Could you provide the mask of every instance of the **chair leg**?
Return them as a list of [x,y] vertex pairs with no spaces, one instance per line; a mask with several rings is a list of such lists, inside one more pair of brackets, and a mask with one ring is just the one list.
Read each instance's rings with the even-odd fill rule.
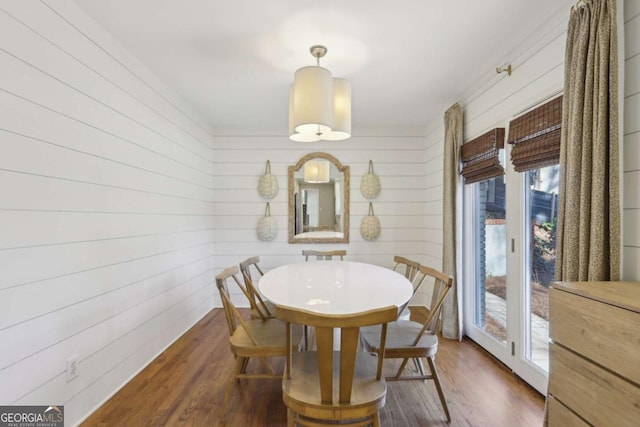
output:
[[439,378],[436,367],[431,357],[426,357],[427,361],[429,365],[430,370],[435,383],[438,394],[446,416],[447,422],[450,422],[451,420],[450,414]]

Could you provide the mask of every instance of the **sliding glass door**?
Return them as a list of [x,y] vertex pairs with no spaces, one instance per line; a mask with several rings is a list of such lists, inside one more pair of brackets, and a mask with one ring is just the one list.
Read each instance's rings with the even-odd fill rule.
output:
[[467,335],[484,347],[504,363],[508,364],[507,333],[510,320],[507,314],[507,223],[506,188],[504,176],[499,176],[464,186],[464,211],[463,230],[465,299],[465,331]]
[[506,175],[492,178],[464,186],[463,257],[463,275],[465,298],[465,333],[481,345],[542,393],[546,393],[548,362],[548,293],[555,266],[555,234],[557,215],[558,165],[518,173],[507,167]]
[[559,179],[559,165],[554,165],[524,172],[524,185],[526,218],[525,219],[525,269],[524,286],[525,308],[525,333],[527,337],[524,351],[526,359],[548,373],[548,362],[549,316],[548,305],[549,287],[554,278],[556,255],[555,251]]

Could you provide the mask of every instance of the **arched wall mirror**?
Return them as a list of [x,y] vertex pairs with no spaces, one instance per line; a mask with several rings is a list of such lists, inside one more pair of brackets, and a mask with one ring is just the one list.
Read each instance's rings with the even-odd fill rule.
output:
[[328,153],[316,152],[305,155],[295,165],[289,166],[288,173],[289,243],[349,243],[349,166],[342,165],[338,159]]

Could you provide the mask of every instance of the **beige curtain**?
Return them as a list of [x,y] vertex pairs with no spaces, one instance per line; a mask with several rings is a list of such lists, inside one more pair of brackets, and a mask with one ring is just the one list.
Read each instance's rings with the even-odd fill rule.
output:
[[[619,280],[620,274],[620,204],[619,195],[618,92],[616,0],[586,0],[571,9],[565,53],[565,74],[560,159],[560,181],[557,238],[556,279],[567,281]],[[545,404],[544,426],[548,426],[548,408]]]
[[620,280],[620,223],[618,114],[616,0],[589,0],[572,9],[569,22],[565,59],[565,76],[560,161],[561,169],[557,241],[556,279],[568,281]]
[[456,233],[457,203],[457,185],[460,179],[459,170],[459,162],[460,148],[462,144],[462,110],[459,104],[455,104],[445,112],[444,119],[445,132],[444,147],[443,199],[443,272],[454,278],[454,284],[442,307],[442,337],[458,340],[462,340],[462,329],[460,299],[460,290],[458,284],[456,272],[457,271],[456,248],[457,237]]

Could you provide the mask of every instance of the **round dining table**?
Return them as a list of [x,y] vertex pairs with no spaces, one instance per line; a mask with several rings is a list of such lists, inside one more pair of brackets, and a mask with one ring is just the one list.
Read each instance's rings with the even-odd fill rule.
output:
[[274,304],[287,306],[324,314],[352,314],[393,305],[401,307],[412,297],[413,289],[411,282],[401,274],[387,268],[371,264],[347,261],[314,261],[283,265],[267,272],[259,281],[259,291]]

